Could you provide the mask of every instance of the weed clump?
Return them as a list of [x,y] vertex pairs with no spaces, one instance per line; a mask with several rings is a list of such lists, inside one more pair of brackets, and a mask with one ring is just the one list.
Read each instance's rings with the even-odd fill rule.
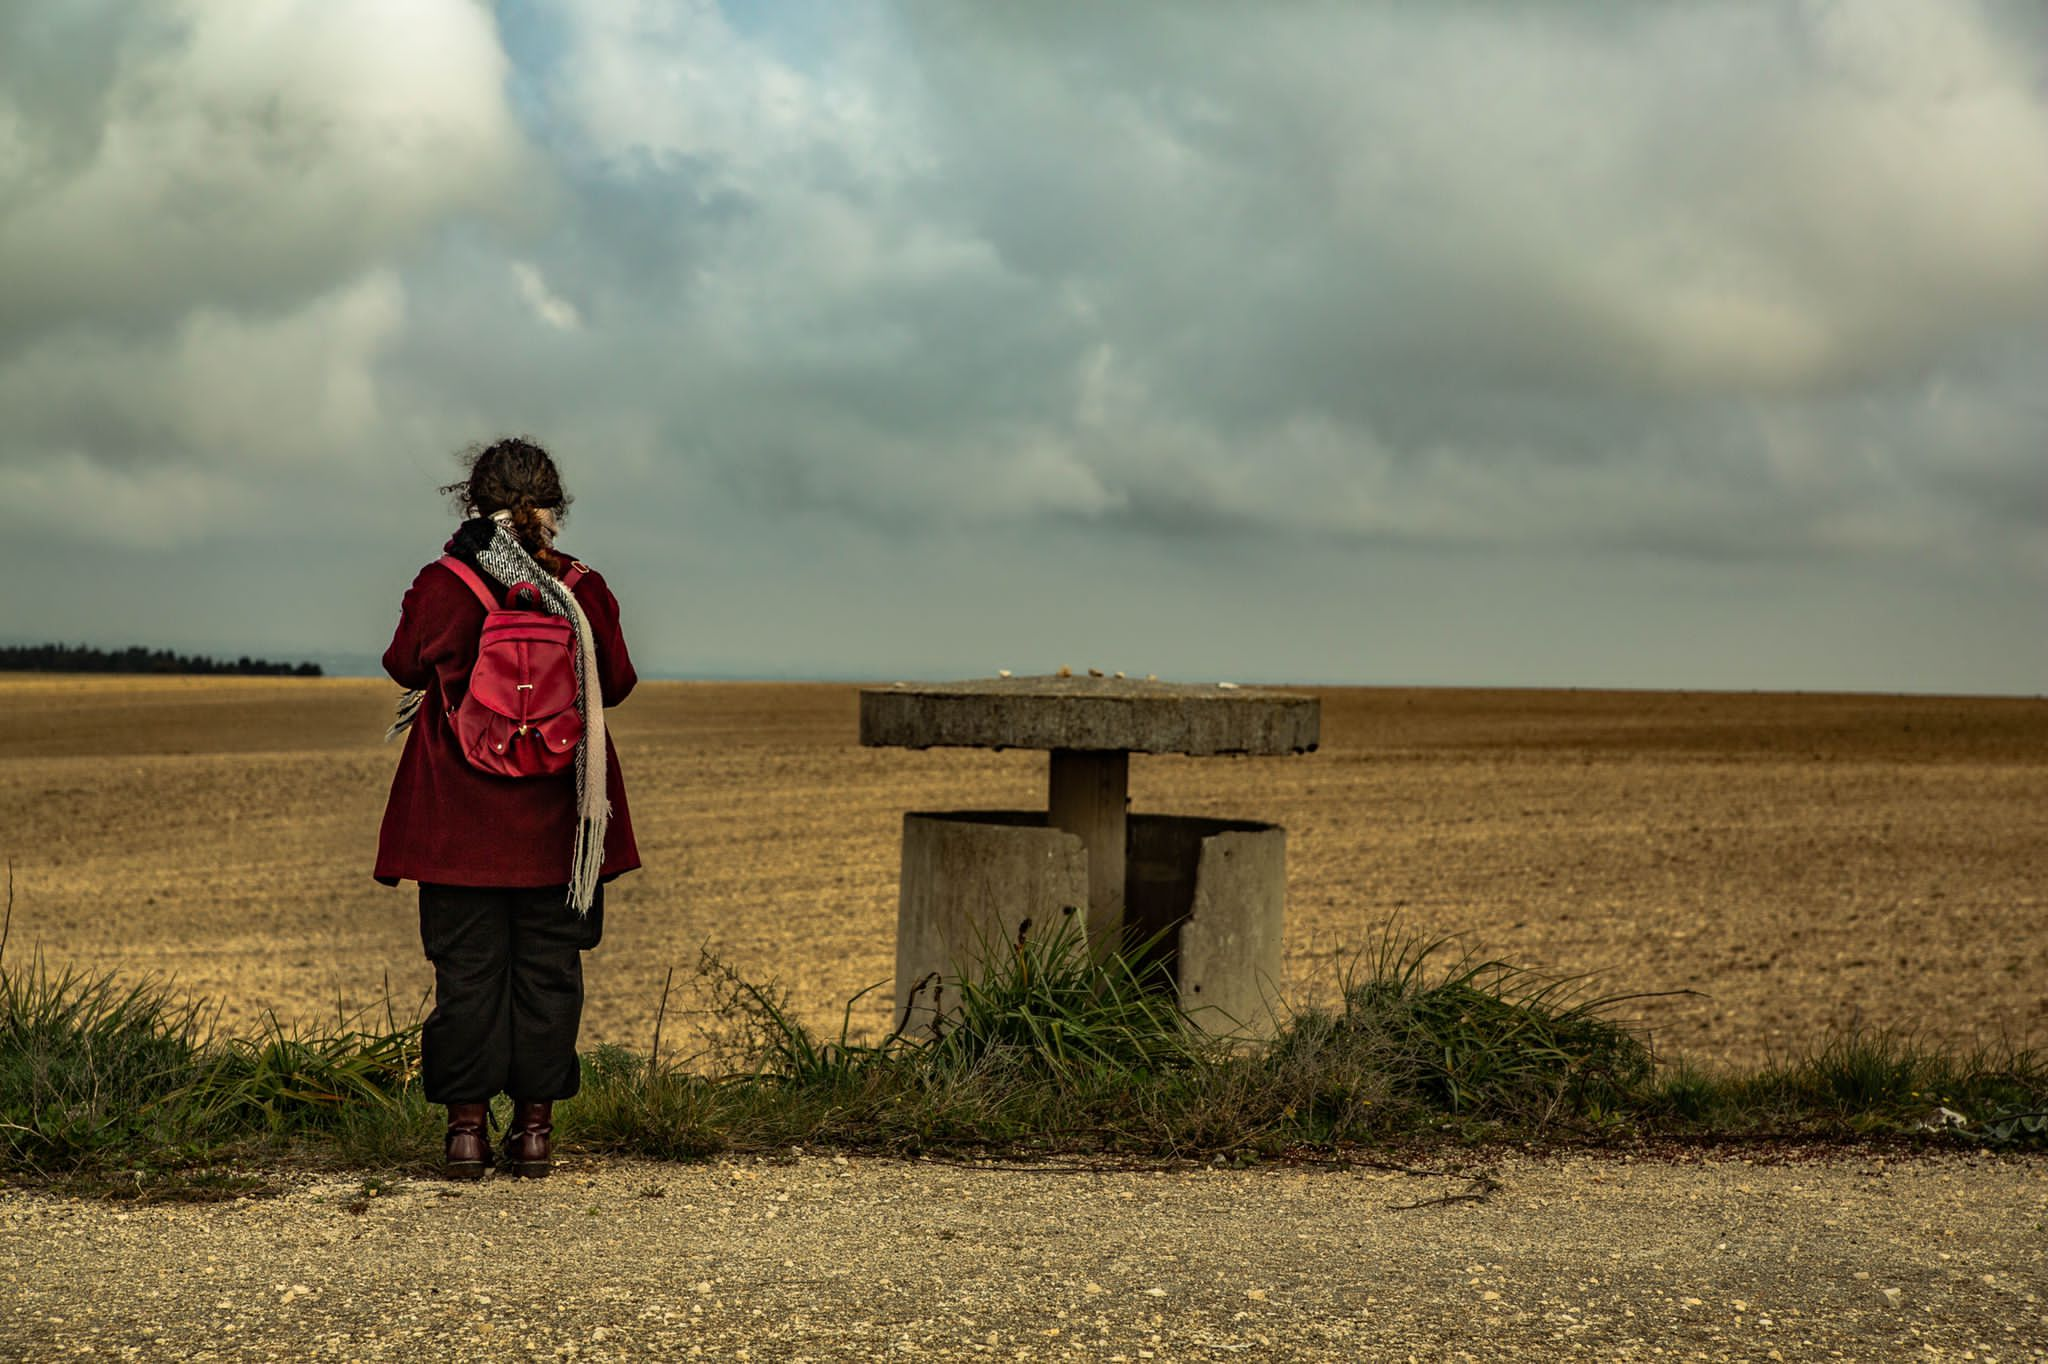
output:
[[39,953],[26,969],[0,969],[0,1153],[9,1167],[34,1170],[74,1168],[104,1154],[161,1147],[184,1138],[191,1124],[170,1097],[183,1092],[202,1071],[197,1007],[174,999],[162,985],[148,981],[121,988],[110,975],[91,976],[72,969],[52,974]]
[[[649,1055],[604,1045],[584,1055],[582,1094],[561,1109],[559,1131],[568,1145],[674,1159],[810,1145],[901,1154],[953,1150],[1020,1156],[1061,1152],[1245,1161],[1307,1150],[1337,1151],[1396,1138],[1887,1137],[2048,1147],[2048,1060],[2015,1047],[1955,1054],[1891,1032],[1851,1031],[1755,1071],[1725,1074],[1659,1057],[1618,1012],[1629,999],[1494,960],[1452,954],[1446,942],[1380,934],[1342,981],[1334,1005],[1293,1010],[1270,1038],[1212,1036],[1190,1027],[1144,950],[1094,959],[1069,923],[1036,938],[1021,932],[975,981],[956,985],[929,1023],[870,1042],[852,1037],[853,998],[829,1038],[807,1029],[780,990],[754,982],[707,952],[697,966],[699,1048],[677,1058],[664,1052],[659,1024]],[[295,1158],[374,1169],[426,1167],[441,1117],[419,1088],[419,1026],[385,1011],[381,1027],[339,1016],[329,1031],[269,1024],[255,1039],[214,1039],[202,1025],[206,1012],[153,982],[121,988],[111,976],[49,971],[39,957],[25,969],[0,968],[0,1172],[196,1189],[191,1171],[243,1158]]]
[[1420,1112],[1482,1117],[1540,1131],[1556,1120],[1602,1115],[1625,1103],[1649,1079],[1654,1067],[1649,1046],[1612,1015],[1616,1007],[1640,996],[1591,994],[1577,978],[1549,978],[1505,962],[1460,957],[1432,975],[1430,964],[1448,945],[1445,940],[1404,940],[1382,934],[1365,977],[1346,985],[1343,1010],[1331,1029],[1370,1049],[1388,1078],[1388,1093]]

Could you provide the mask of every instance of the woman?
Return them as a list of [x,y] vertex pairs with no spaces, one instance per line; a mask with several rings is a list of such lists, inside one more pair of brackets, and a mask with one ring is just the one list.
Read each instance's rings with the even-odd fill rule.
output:
[[[620,628],[618,604],[600,575],[553,548],[557,522],[570,501],[549,453],[524,438],[502,440],[466,456],[467,477],[445,488],[469,517],[407,591],[383,666],[408,692],[391,733],[409,730],[383,820],[374,876],[383,883],[418,882],[421,936],[436,976],[436,1003],[422,1034],[425,1097],[447,1106],[446,1170],[452,1178],[478,1178],[494,1161],[486,1129],[489,1101],[502,1090],[515,1102],[502,1160],[513,1175],[545,1176],[551,1163],[552,1101],[575,1095],[581,1082],[575,1047],[582,1006],[581,952],[599,944],[604,882],[639,865],[616,755],[603,724],[604,709],[625,699],[637,680]],[[487,615],[486,600],[555,617],[555,637],[570,642],[554,651],[563,696],[573,691],[576,717],[563,716],[562,745],[575,744],[574,764],[548,775],[504,775],[476,766],[459,739],[475,708],[463,708]]]

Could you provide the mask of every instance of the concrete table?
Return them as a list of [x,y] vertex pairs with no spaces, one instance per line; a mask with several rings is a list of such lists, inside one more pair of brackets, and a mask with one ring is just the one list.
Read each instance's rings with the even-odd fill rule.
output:
[[[1284,900],[1284,831],[1267,824],[1128,814],[1128,770],[1130,753],[1278,755],[1313,751],[1319,736],[1319,701],[1311,696],[1274,690],[1083,676],[1040,676],[867,688],[860,696],[860,740],[868,746],[1028,748],[1050,752],[1046,812],[960,812],[907,815],[899,922],[897,1004],[903,1010],[917,981],[937,972],[943,979],[978,964],[986,947],[1005,945],[1026,919],[1043,931],[1062,913],[1085,907],[1086,938],[1097,955],[1160,932],[1185,1002],[1209,1009],[1247,1009],[1249,993],[1277,985],[1278,966],[1280,913]],[[1240,967],[1219,960],[1214,980],[1189,979],[1199,972],[1189,933],[1206,912],[1220,954],[1251,953]]]

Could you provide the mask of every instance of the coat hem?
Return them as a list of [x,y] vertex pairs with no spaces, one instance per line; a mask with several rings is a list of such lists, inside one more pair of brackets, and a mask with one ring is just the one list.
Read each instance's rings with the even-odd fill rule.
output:
[[[380,870],[372,873],[373,880],[386,887],[396,887],[403,881],[412,881],[418,884],[435,884],[479,888],[506,889],[541,889],[569,884],[566,876],[548,881],[507,883],[501,877],[483,877],[459,874],[434,873],[422,876],[409,871],[396,873]],[[606,884],[625,874],[640,869],[642,864],[636,861],[629,865],[600,872],[599,884]]]

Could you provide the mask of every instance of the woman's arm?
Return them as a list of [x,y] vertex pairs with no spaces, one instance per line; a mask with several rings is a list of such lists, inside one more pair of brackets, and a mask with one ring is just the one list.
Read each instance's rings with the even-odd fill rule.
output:
[[618,603],[601,576],[593,570],[577,585],[576,594],[591,625],[597,652],[601,702],[607,708],[620,704],[631,692],[638,680],[620,623]]
[[387,673],[405,687],[425,689],[438,674],[451,687],[455,678],[465,676],[474,656],[484,609],[468,588],[447,568],[437,562],[424,566],[403,598],[399,624],[382,660]]
[[421,570],[402,600],[400,618],[391,641],[383,655],[382,664],[388,675],[402,686],[413,689],[425,688],[432,677],[432,668],[423,657],[425,602],[429,594],[428,575],[438,571],[445,576],[447,572],[430,565]]

